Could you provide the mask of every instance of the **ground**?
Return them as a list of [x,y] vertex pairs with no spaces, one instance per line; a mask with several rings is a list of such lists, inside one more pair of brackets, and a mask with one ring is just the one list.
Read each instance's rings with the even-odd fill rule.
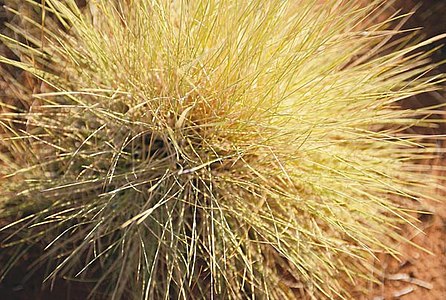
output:
[[[446,298],[446,205],[444,201],[435,202],[424,199],[421,208],[432,214],[419,214],[418,218],[420,222],[418,225],[425,233],[420,233],[409,227],[403,229],[404,235],[418,246],[404,245],[399,246],[402,256],[397,260],[387,256],[381,258],[376,266],[381,270],[382,285],[374,285],[370,287],[370,300],[398,299],[407,300],[441,300]],[[394,5],[394,9],[400,9],[404,12],[410,11],[418,2],[419,7],[412,18],[410,18],[406,26],[407,28],[422,27],[423,34],[428,37],[446,33],[446,0],[426,0],[422,1],[410,0],[400,0]],[[423,95],[406,100],[405,106],[424,106],[446,102],[446,88],[440,91]],[[439,62],[446,59],[446,47],[440,45],[446,42],[445,38],[435,46],[442,46],[433,55],[433,59]],[[437,160],[432,162],[433,165],[446,166],[446,156],[443,152]],[[446,134],[446,126],[440,124],[438,128],[431,134]],[[446,148],[446,141],[437,139],[438,149]],[[436,72],[446,73],[446,65],[441,65]],[[446,193],[439,188],[437,192],[442,201]],[[436,174],[445,177],[446,172],[435,170]],[[446,181],[444,180],[438,184],[444,188]],[[421,251],[420,247],[426,249]]]

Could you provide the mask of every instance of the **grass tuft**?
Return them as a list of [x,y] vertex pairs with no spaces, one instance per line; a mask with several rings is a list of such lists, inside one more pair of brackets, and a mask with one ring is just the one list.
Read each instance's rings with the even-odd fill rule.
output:
[[400,32],[392,24],[401,17],[375,21],[387,1],[374,1],[363,7],[356,1],[289,1],[275,0],[227,1],[139,0],[117,1],[93,0],[80,9],[74,0],[47,0],[40,3],[29,0],[22,2],[34,16],[27,14],[12,2],[6,8],[20,23],[11,22],[1,39],[14,55],[0,57],[3,70],[22,70],[32,84],[26,85],[8,71],[1,76],[13,92],[0,101],[0,157],[1,173],[0,216],[9,222],[1,228],[2,246],[16,248],[18,258],[33,244],[45,248],[35,265],[49,264],[46,281],[62,278],[95,283],[91,296],[105,295],[110,299],[294,299],[301,291],[314,299],[351,298],[351,286],[374,279],[372,261],[380,252],[398,256],[394,244],[407,242],[398,232],[403,224],[417,225],[411,214],[415,202],[431,197],[436,178],[427,174],[426,159],[436,156],[438,148],[423,135],[407,133],[410,126],[432,127],[436,124],[425,116],[438,112],[438,108],[399,109],[399,100],[434,89],[445,77],[425,75],[434,67],[420,48],[445,36],[417,42],[409,36],[396,39],[397,49],[389,52],[388,41]]

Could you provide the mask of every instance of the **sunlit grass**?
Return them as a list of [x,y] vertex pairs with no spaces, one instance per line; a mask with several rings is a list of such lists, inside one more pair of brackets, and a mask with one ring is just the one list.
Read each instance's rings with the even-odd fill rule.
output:
[[[22,18],[22,27],[8,25],[15,37],[2,36],[2,40],[20,59],[0,58],[2,63],[17,67],[39,78],[39,86],[32,92],[6,75],[24,94],[16,95],[18,106],[1,100],[0,128],[2,133],[0,161],[2,168],[0,211],[11,223],[3,227],[5,246],[40,244],[45,250],[37,263],[50,263],[49,280],[60,277],[97,282],[94,291],[113,299],[243,299],[248,298],[293,299],[301,289],[311,298],[350,298],[350,287],[364,280],[373,280],[371,260],[380,252],[396,255],[395,243],[407,242],[396,230],[403,224],[417,225],[411,214],[414,202],[430,197],[436,179],[424,172],[426,158],[434,157],[438,149],[421,135],[407,134],[407,127],[436,125],[424,117],[438,107],[415,110],[396,109],[400,100],[433,89],[444,78],[424,76],[433,67],[419,48],[441,37],[415,44],[403,37],[397,50],[389,51],[385,42],[399,31],[391,29],[392,20],[372,22],[386,1],[375,1],[364,8],[355,1],[189,1],[136,0],[128,1],[94,1],[81,11],[72,0],[46,0],[41,21],[8,8]],[[31,9],[40,11],[43,6],[26,0]]]

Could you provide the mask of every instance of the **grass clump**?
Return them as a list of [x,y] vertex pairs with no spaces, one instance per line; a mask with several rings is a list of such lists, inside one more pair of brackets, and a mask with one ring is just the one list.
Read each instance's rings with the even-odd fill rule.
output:
[[33,91],[8,74],[2,75],[19,92],[1,101],[0,127],[2,133],[0,162],[3,166],[0,200],[2,218],[10,221],[3,228],[3,246],[16,246],[18,258],[30,245],[41,245],[45,250],[36,264],[49,264],[48,281],[60,277],[96,283],[92,292],[114,299],[242,299],[247,298],[294,299],[300,291],[315,299],[352,297],[348,287],[362,280],[373,280],[370,261],[379,253],[398,254],[392,245],[405,241],[396,230],[401,224],[411,223],[410,206],[420,197],[427,197],[435,179],[419,171],[425,168],[421,161],[435,153],[435,147],[423,141],[425,136],[405,133],[408,126],[433,126],[424,117],[431,109],[397,110],[398,100],[433,89],[440,78],[422,76],[433,67],[418,49],[432,41],[410,43],[407,38],[396,42],[405,45],[389,52],[386,42],[398,32],[390,28],[391,19],[381,23],[374,21],[386,1],[376,1],[364,7],[356,1],[229,1],[97,0],[80,9],[74,0],[47,0],[40,3],[24,1],[40,18],[35,19],[11,7],[7,8],[21,20],[20,26],[8,25],[11,34],[2,36],[3,43],[15,54],[15,58],[0,57],[0,62],[32,74]]

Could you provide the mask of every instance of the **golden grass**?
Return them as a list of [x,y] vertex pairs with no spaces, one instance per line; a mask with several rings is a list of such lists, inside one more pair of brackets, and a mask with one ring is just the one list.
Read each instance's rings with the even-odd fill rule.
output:
[[[371,260],[382,251],[396,256],[395,243],[406,242],[397,232],[401,224],[416,222],[410,214],[413,203],[429,194],[437,179],[424,173],[424,159],[436,155],[436,146],[425,142],[425,136],[409,134],[404,130],[413,126],[436,126],[425,116],[436,108],[413,110],[395,109],[402,98],[435,89],[444,76],[430,77],[424,75],[434,67],[418,48],[442,37],[416,43],[407,38],[399,39],[400,48],[388,52],[387,41],[399,31],[390,28],[393,19],[373,23],[386,1],[375,1],[364,8],[356,1],[284,1],[274,0],[230,1],[96,0],[80,11],[73,0],[46,0],[40,21],[8,8],[22,19],[22,27],[8,25],[16,37],[2,36],[2,40],[20,59],[0,58],[1,62],[29,72],[41,81],[41,90],[16,100],[26,103],[20,108],[1,100],[0,128],[4,133],[0,145],[7,150],[0,154],[0,163],[4,165],[0,199],[3,217],[13,221],[1,229],[4,234],[3,246],[39,244],[46,248],[39,263],[50,263],[49,280],[59,277],[96,282],[95,292],[113,299],[264,299],[294,299],[299,288],[312,298],[351,298],[349,287],[363,280],[373,280]],[[42,5],[26,0],[30,8],[42,13]]]

